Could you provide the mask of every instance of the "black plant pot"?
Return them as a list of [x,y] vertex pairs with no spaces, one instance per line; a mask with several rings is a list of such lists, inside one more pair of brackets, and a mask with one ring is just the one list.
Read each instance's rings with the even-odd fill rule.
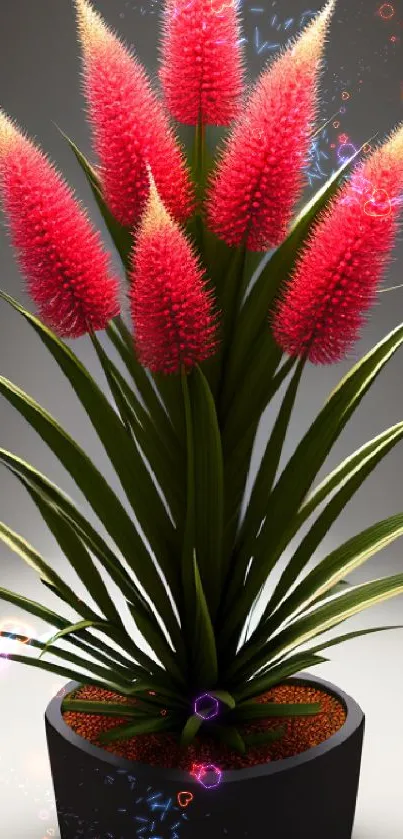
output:
[[[326,741],[296,756],[249,768],[219,772],[213,768],[203,775],[204,786],[193,776],[183,771],[155,767],[124,759],[93,745],[73,732],[62,718],[60,697],[53,698],[46,709],[45,722],[61,839],[210,839],[245,839],[346,839],[351,839],[359,779],[365,716],[356,702],[330,683],[303,673],[289,682],[318,687],[337,697],[347,709],[347,718],[341,729]],[[66,694],[78,687],[78,683],[70,682],[65,689]]]

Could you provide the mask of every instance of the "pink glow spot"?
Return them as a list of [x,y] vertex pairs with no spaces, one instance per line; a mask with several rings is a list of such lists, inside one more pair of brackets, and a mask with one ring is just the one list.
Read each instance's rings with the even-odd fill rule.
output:
[[392,4],[386,3],[384,3],[379,7],[378,12],[379,15],[382,19],[387,20],[391,19],[394,15],[395,14],[395,10]]

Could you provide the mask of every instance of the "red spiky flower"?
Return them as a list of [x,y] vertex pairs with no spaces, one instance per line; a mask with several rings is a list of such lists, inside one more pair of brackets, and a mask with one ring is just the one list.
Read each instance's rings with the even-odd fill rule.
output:
[[4,113],[0,111],[0,188],[13,245],[16,250],[21,269],[27,279],[28,291],[40,310],[41,318],[61,337],[78,337],[88,332],[105,329],[109,321],[119,313],[119,282],[110,269],[108,256],[102,246],[101,237],[93,227],[86,213],[70,188],[44,153],[29,140]]
[[244,63],[240,42],[240,24],[234,0],[167,0],[163,22],[163,34],[161,46],[161,65],[159,74],[168,108],[178,122],[195,126],[200,119],[203,124],[222,125],[227,126],[238,116],[243,92]]
[[167,211],[159,197],[153,178],[150,173],[150,196],[137,235],[132,257],[132,285],[129,293],[132,318],[135,330],[135,345],[140,362],[154,372],[171,373],[179,372],[181,364],[188,370],[214,353],[217,343],[217,321],[218,311],[213,311],[214,303],[211,290],[206,287],[204,280],[204,272],[187,237]]
[[362,164],[356,167],[351,179],[334,199],[329,209],[323,212],[301,256],[272,321],[273,333],[280,346],[290,355],[301,356],[305,354],[313,363],[327,363],[341,360],[358,338],[360,328],[364,322],[364,313],[373,303],[377,288],[388,262],[397,231],[403,185],[403,125]]
[[187,170],[183,151],[175,136],[163,107],[152,87],[144,69],[132,52],[106,25],[101,17],[86,0],[75,0],[77,9],[79,33],[82,45],[84,90],[87,100],[89,119],[93,129],[94,144],[100,163],[98,170],[106,202],[114,215],[122,224],[132,228],[138,223],[148,196],[147,162],[151,165],[159,191],[168,209],[178,221],[185,221],[191,214],[194,204],[193,187]]
[[281,242],[286,233],[296,201],[300,196],[305,181],[304,168],[308,158],[313,126],[317,116],[317,90],[325,42],[334,2],[330,0],[324,9],[289,46],[262,73],[246,105],[245,111],[222,149],[219,162],[209,181],[206,205],[206,216],[209,227],[230,246],[238,246],[244,241],[250,251],[262,251]]

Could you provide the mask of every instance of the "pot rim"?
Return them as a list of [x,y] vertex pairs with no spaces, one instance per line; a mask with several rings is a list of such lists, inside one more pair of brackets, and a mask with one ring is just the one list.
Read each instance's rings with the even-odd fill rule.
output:
[[[364,713],[356,701],[332,683],[305,672],[302,672],[286,680],[290,683],[316,686],[335,697],[343,704],[347,714],[346,719],[342,727],[325,741],[294,756],[250,767],[222,771],[221,783],[227,783],[250,780],[268,775],[272,775],[301,766],[324,755],[343,744],[357,729],[364,722]],[[115,767],[124,768],[133,772],[146,770],[149,775],[161,778],[162,773],[167,780],[176,783],[191,783],[194,779],[184,770],[151,765],[131,760],[105,750],[93,744],[73,731],[64,720],[61,710],[63,697],[57,695],[50,700],[45,712],[45,720],[65,740],[88,755]],[[86,683],[71,681],[65,685],[66,692],[69,693]]]

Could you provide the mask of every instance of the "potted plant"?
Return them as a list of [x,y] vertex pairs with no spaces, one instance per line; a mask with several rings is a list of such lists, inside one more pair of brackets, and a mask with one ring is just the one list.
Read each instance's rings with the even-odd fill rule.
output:
[[[15,454],[1,449],[1,462],[24,485],[94,604],[85,602],[25,538],[1,523],[2,540],[34,568],[45,587],[78,615],[74,623],[58,612],[1,587],[0,596],[58,630],[47,643],[1,631],[40,650],[39,657],[12,653],[8,658],[63,676],[70,681],[46,709],[46,729],[62,839],[174,839],[178,837],[257,837],[265,826],[274,839],[350,839],[359,778],[364,716],[357,704],[337,687],[302,671],[324,661],[323,650],[358,635],[395,627],[374,627],[313,641],[361,610],[403,592],[403,573],[352,586],[344,578],[403,532],[402,512],[370,526],[306,569],[326,533],[369,474],[403,437],[403,421],[386,430],[348,457],[314,487],[319,470],[355,409],[403,340],[402,324],[350,368],[303,436],[282,471],[278,465],[306,363],[337,363],[352,347],[381,280],[396,236],[403,178],[403,127],[374,148],[368,145],[342,166],[297,215],[293,215],[304,184],[304,169],[317,119],[318,82],[334,0],[265,68],[254,87],[245,88],[238,11],[221,0],[166,0],[159,76],[163,99],[136,58],[86,0],[76,0],[85,94],[98,162],[94,168],[66,137],[87,179],[125,271],[126,287],[114,273],[107,251],[82,206],[49,159],[4,112],[0,116],[0,176],[2,200],[13,244],[39,318],[5,293],[1,295],[32,327],[64,373],[90,419],[125,493],[125,506],[86,452],[36,400],[2,376],[0,392],[33,427],[69,472],[99,521],[99,529],[91,524],[75,502],[44,475]],[[260,416],[277,395],[279,402],[247,507],[240,513]],[[66,341],[88,335],[111,390],[107,398]],[[300,536],[252,632],[247,622],[263,588],[296,536]]]

